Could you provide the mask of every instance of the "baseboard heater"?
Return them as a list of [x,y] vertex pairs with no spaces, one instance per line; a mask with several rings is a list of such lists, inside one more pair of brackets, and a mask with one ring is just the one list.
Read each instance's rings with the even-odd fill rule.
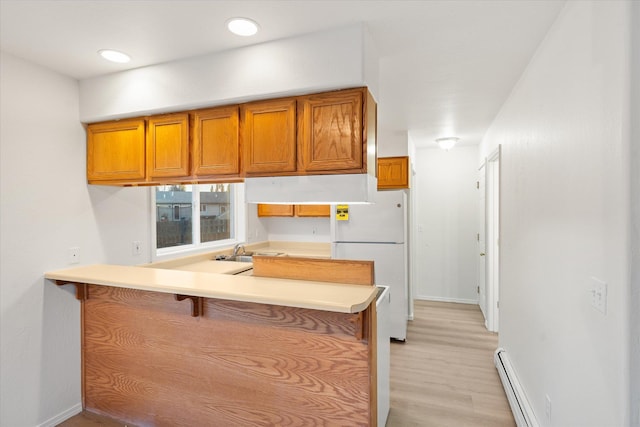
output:
[[494,357],[495,365],[501,380],[515,420],[518,427],[539,427],[532,409],[516,376],[506,351],[499,347],[495,352]]

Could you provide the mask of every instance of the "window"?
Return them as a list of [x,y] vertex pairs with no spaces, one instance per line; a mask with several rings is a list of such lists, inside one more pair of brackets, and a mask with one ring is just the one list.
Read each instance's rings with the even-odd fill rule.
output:
[[201,184],[199,185],[169,185],[157,186],[153,191],[155,203],[155,237],[156,255],[232,243],[238,237],[237,226],[238,213],[243,213],[243,203],[236,203],[243,198],[236,196],[242,184]]

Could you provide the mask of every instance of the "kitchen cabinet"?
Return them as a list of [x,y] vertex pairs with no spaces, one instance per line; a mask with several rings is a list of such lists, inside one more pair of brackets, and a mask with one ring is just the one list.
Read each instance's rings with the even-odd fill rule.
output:
[[330,205],[289,205],[267,204],[258,204],[258,216],[261,217],[309,217],[330,217]]
[[258,217],[294,217],[294,209],[293,205],[266,204],[258,204]]
[[117,185],[142,185],[241,181],[245,177],[359,173],[373,173],[372,169],[376,164],[376,105],[366,87],[315,94],[252,102],[242,104],[93,124],[87,126],[87,178],[90,184]]
[[294,205],[294,212],[295,216],[300,217],[330,217],[330,205]]
[[189,117],[187,113],[156,116],[148,118],[147,139],[147,181],[166,178],[183,178],[189,176]]
[[93,184],[139,182],[144,181],[145,175],[145,119],[132,119],[92,124],[87,126],[87,181]]
[[296,98],[291,98],[280,99],[248,103],[241,106],[241,138],[243,146],[243,153],[244,171],[247,176],[264,176],[279,175],[296,171]]
[[194,111],[192,130],[193,134],[192,143],[193,174],[200,179],[207,177],[239,177],[240,173],[239,115],[239,106],[231,106]]
[[401,157],[396,157],[378,158],[378,190],[389,189],[398,189],[409,188],[409,159],[406,155]]
[[299,145],[300,149],[299,164],[299,170],[307,174],[320,173],[326,173],[334,171],[347,171],[366,172],[366,139],[364,131],[363,108],[366,89],[352,89],[318,94],[301,97],[300,101],[302,114],[299,126]]
[[133,185],[148,184],[187,177],[189,173],[189,126],[187,113],[152,116],[147,120],[142,118],[91,124],[87,126],[87,179],[90,184]]

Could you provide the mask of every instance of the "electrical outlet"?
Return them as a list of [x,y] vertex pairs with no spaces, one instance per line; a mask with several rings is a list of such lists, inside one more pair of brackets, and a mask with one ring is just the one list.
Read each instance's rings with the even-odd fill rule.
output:
[[549,396],[550,395],[545,395],[545,418],[547,423],[550,423],[551,421],[551,400]]
[[312,229],[312,233],[313,235],[317,234],[317,227],[313,227]]
[[68,263],[71,264],[76,264],[80,262],[79,258],[80,256],[80,248],[78,247],[70,247],[68,250]]
[[604,282],[592,276],[591,287],[591,302],[592,306],[605,315],[607,311],[607,284]]
[[139,241],[133,241],[132,244],[132,252],[134,256],[140,255],[142,251],[141,244],[141,242]]

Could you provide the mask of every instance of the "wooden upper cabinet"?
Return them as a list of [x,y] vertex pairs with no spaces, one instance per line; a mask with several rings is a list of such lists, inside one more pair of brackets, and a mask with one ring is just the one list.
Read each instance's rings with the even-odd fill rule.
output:
[[330,217],[330,205],[295,205],[294,212],[295,210],[295,216],[302,217]]
[[241,106],[241,138],[243,146],[243,168],[247,176],[274,175],[296,171],[296,100],[292,98],[273,100],[249,103]]
[[307,173],[347,170],[362,170],[365,166],[363,156],[363,96],[366,89],[353,89],[306,96],[301,99],[302,118],[299,127],[299,142],[301,154],[299,161],[299,169]]
[[378,158],[378,189],[396,189],[409,188],[409,158],[405,156],[403,157],[396,157]]
[[187,113],[181,113],[158,116],[153,116],[148,119],[147,140],[147,179],[152,181],[157,178],[170,178],[185,177],[189,175],[189,118]]
[[192,138],[192,150],[193,172],[196,177],[219,175],[232,176],[239,176],[240,170],[239,125],[239,111],[238,106],[232,106],[195,111],[193,115]]
[[143,182],[145,177],[145,119],[134,119],[91,124],[87,126],[87,178],[89,183],[112,182]]
[[92,184],[115,185],[155,185],[164,183],[237,182],[246,177],[362,173],[374,174],[376,163],[376,103],[366,88],[356,88],[323,93],[252,102],[244,104],[92,124],[87,126],[87,180]]
[[258,204],[258,216],[261,217],[278,216],[283,217],[290,217],[294,216],[294,205],[263,204]]

